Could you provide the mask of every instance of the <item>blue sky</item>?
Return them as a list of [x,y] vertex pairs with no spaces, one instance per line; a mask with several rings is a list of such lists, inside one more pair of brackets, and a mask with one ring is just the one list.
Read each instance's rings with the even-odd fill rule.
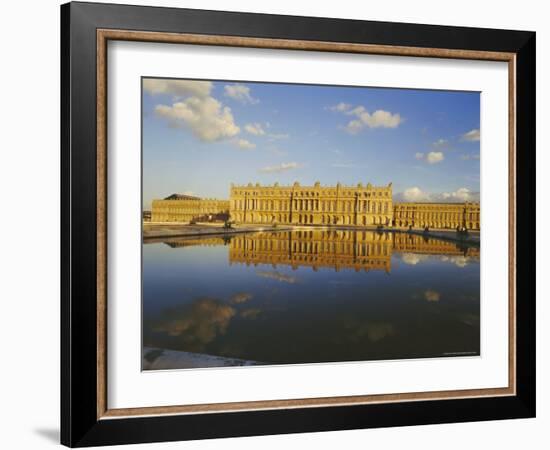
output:
[[241,82],[161,79],[143,79],[143,207],[148,210],[152,199],[165,197],[173,193],[187,193],[203,197],[229,198],[229,183],[291,184],[295,181],[308,186],[319,180],[324,185],[368,183],[383,185],[393,182],[394,199],[414,201],[474,201],[479,199],[480,97],[478,92],[462,92]]

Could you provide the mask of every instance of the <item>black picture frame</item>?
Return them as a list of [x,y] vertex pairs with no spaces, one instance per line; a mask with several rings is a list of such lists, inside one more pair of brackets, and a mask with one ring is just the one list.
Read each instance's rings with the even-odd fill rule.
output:
[[[61,5],[61,322],[61,444],[73,447],[321,431],[534,417],[535,413],[535,147],[535,32],[378,22],[120,5],[75,2]],[[365,404],[200,414],[181,414],[108,419],[98,418],[97,369],[98,354],[97,313],[97,171],[96,104],[97,96],[96,63],[98,29],[131,30],[365,44],[427,48],[439,48],[514,53],[516,57],[516,266],[516,395],[510,396]]]

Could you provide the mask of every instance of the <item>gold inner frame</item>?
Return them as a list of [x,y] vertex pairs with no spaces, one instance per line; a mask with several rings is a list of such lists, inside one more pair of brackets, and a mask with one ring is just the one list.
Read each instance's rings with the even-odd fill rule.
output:
[[[515,254],[516,250],[515,222],[516,214],[515,130],[516,126],[516,53],[433,48],[427,48],[332,42],[257,38],[230,36],[150,32],[125,30],[97,29],[97,219],[97,419],[111,419],[120,417],[229,412],[236,411],[335,406],[411,401],[455,399],[481,397],[512,396],[516,394],[516,300],[515,296],[516,276]],[[483,60],[507,62],[509,78],[509,149],[509,189],[509,230],[508,234],[509,256],[509,344],[508,386],[501,388],[476,389],[365,395],[219,403],[191,405],[157,406],[131,408],[109,409],[107,403],[107,294],[106,290],[107,272],[107,92],[107,44],[108,40],[114,40],[258,48],[353,53],[399,56]]]

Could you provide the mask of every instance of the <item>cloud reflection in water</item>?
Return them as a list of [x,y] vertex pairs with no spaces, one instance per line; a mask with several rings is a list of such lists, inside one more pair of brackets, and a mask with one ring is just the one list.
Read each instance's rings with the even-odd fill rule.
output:
[[185,344],[189,351],[202,351],[205,345],[213,341],[219,334],[224,335],[231,320],[235,316],[236,311],[233,307],[223,303],[217,299],[209,298],[201,298],[196,300],[190,305],[178,310],[166,311],[167,320],[158,324],[153,327],[153,331],[165,333],[170,336],[177,337]]

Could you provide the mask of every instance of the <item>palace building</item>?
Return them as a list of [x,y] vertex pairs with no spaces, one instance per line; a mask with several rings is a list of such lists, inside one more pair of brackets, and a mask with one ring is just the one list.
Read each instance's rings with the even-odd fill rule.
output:
[[394,203],[394,226],[401,227],[448,229],[457,229],[457,227],[464,227],[471,230],[480,230],[480,203],[465,202],[467,203]]
[[392,183],[386,186],[363,185],[360,183],[356,186],[321,186],[318,182],[313,186],[301,186],[298,182],[291,186],[280,186],[276,183],[272,186],[251,185],[239,186],[232,185],[230,192],[230,204],[231,218],[239,223],[314,225],[346,225],[365,226],[380,225],[389,227],[414,228],[456,229],[464,227],[471,230],[480,230],[480,203],[423,203],[393,202]]
[[207,221],[216,220],[220,221],[227,220],[229,216],[229,200],[205,199],[193,196],[180,194],[174,194],[162,200],[153,200],[152,205],[151,218],[151,222],[180,222],[187,223],[195,221]]
[[346,186],[339,183],[335,186],[322,186],[318,181],[312,186],[302,186],[297,182],[290,186],[253,184],[241,185],[231,184],[229,200],[206,199],[185,195],[175,194],[162,200],[153,200],[151,222],[185,222],[230,219],[240,224],[341,226],[414,228],[449,229],[465,228],[471,230],[480,230],[480,204],[472,202],[454,203],[393,202],[392,182],[385,186],[374,186],[370,183],[364,185],[360,183],[355,186]]
[[391,183],[387,186],[374,186],[369,183],[364,186],[360,183],[356,186],[350,187],[339,184],[335,186],[322,186],[318,181],[312,186],[302,186],[297,182],[290,186],[279,186],[277,182],[272,186],[251,185],[239,186],[231,185],[230,194],[230,206],[231,216],[236,222],[249,223],[312,225],[356,225],[360,226],[377,225],[391,225],[393,214],[392,188]]

